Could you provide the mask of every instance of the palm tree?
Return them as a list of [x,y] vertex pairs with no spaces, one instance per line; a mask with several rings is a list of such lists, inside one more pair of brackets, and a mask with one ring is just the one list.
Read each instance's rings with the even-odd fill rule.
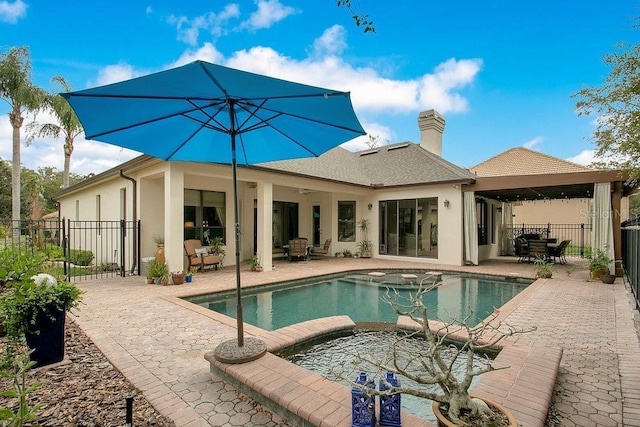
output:
[[[0,98],[6,101],[10,106],[9,118],[13,129],[12,138],[13,147],[12,166],[12,220],[17,221],[21,220],[20,207],[20,174],[21,170],[20,151],[20,130],[24,120],[23,113],[27,111],[37,112],[43,105],[46,95],[45,91],[33,85],[31,81],[31,67],[28,47],[11,47],[7,53],[0,53]],[[14,241],[19,240],[19,227],[14,226]]]
[[[83,130],[82,126],[78,118],[68,102],[56,92],[48,96],[46,103],[48,109],[54,113],[57,123],[43,123],[33,122],[27,125],[27,138],[26,143],[29,144],[35,137],[45,137],[58,138],[63,134],[65,139],[64,148],[64,153],[63,188],[69,187],[70,163],[70,159],[74,149],[74,141],[75,137],[81,134]],[[64,92],[70,92],[72,89],[70,84],[61,76],[54,76],[51,81],[58,83]]]

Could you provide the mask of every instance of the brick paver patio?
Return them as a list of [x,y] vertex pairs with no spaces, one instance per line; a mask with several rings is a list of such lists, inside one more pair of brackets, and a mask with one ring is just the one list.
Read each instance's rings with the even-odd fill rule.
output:
[[[176,300],[176,296],[211,292],[235,288],[235,274],[233,267],[196,275],[194,283],[178,286],[146,285],[142,276],[78,282],[85,293],[82,308],[72,317],[109,359],[145,396],[161,413],[175,420],[177,426],[275,426],[283,422],[278,416],[266,411],[219,378],[211,376],[204,354],[214,349],[218,343],[237,336],[232,322],[221,322]],[[554,277],[503,308],[507,322],[517,327],[537,325],[538,330],[526,337],[537,345],[562,348],[563,353],[553,399],[557,426],[640,426],[640,345],[634,323],[634,311],[621,277],[613,286],[587,280],[586,263],[570,259],[569,266],[556,266]],[[295,263],[277,260],[274,271],[258,273],[242,271],[242,287],[352,269],[417,268],[470,271],[476,273],[533,276],[533,267],[508,258],[487,261],[476,267],[458,267],[375,260],[331,258]],[[521,396],[522,401],[526,404],[527,396]]]

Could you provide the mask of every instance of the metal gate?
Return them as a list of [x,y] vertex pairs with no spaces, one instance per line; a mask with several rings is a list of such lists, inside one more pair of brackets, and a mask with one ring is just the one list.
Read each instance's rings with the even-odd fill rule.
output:
[[62,230],[61,230],[64,261],[64,274],[76,279],[84,279],[115,276],[138,275],[140,263],[140,221],[74,221],[63,218],[61,222]]

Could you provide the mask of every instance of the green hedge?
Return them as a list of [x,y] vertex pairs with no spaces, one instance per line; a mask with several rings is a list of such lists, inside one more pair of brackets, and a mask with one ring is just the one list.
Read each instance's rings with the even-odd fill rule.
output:
[[71,249],[69,255],[69,261],[74,264],[78,266],[89,266],[94,258],[94,254],[90,251],[87,250]]

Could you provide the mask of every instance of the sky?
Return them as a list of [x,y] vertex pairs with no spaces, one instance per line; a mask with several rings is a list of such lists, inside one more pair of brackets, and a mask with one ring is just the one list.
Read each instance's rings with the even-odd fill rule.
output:
[[[434,108],[445,117],[442,157],[466,169],[511,148],[524,147],[588,166],[595,148],[592,138],[597,117],[577,117],[574,94],[584,87],[601,87],[611,69],[602,61],[605,54],[616,52],[621,44],[637,44],[640,32],[635,29],[640,3],[624,0],[605,1],[585,0],[483,0],[434,1],[416,0],[351,0],[355,11],[373,21],[376,33],[366,33],[355,25],[348,9],[336,7],[336,0],[255,0],[227,1],[113,0],[106,2],[0,0],[0,53],[14,46],[30,47],[33,83],[49,91],[56,89],[50,78],[61,75],[76,90],[112,83],[182,65],[197,59],[302,83],[350,92],[354,108],[366,132],[382,145],[408,141],[419,143],[418,113]],[[77,137],[70,172],[83,175],[101,172],[141,154],[114,146]],[[37,140],[21,148],[23,166],[33,169],[46,165],[63,170],[63,140]],[[11,160],[11,128],[8,117],[9,105],[0,100],[0,159]],[[352,151],[367,149],[365,136],[342,145]],[[46,124],[53,119],[41,113],[35,119]],[[24,123],[35,120],[29,115]]]

